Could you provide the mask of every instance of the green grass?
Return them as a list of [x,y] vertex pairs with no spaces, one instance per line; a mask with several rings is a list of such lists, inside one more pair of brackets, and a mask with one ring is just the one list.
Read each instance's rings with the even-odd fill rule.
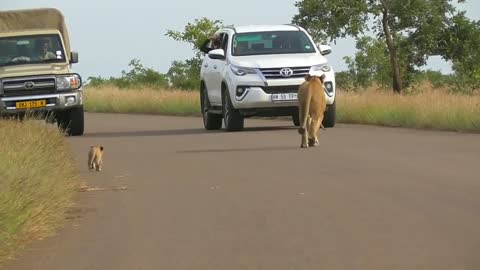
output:
[[38,121],[28,120],[23,123],[11,120],[0,120],[0,182],[0,264],[32,240],[43,238],[51,234],[57,226],[61,225],[64,219],[65,210],[70,204],[76,185],[76,176],[77,170],[64,140],[64,136],[56,128]]
[[[433,89],[428,85],[419,85],[420,91],[398,95],[392,94],[390,90],[373,88],[355,92],[338,91],[337,96],[337,122],[342,123],[367,124],[398,127],[436,129],[440,130],[480,132],[480,95],[471,95],[453,94],[443,89]],[[85,91],[85,102],[86,110],[90,112],[142,113],[149,114],[176,115],[191,115],[200,116],[199,92],[193,91],[185,91],[146,89],[120,89],[110,86],[96,88],[88,87]]]

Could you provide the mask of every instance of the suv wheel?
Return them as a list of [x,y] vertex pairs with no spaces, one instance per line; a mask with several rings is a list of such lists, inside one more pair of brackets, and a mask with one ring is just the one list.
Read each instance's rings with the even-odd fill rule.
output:
[[336,112],[336,101],[334,101],[334,103],[330,105],[327,106],[327,109],[324,114],[324,118],[322,122],[323,126],[326,128],[330,128],[335,126]]
[[234,109],[229,95],[228,89],[225,89],[222,93],[222,110],[225,128],[226,131],[239,131],[243,129],[244,125],[244,119],[238,110]]
[[83,135],[84,131],[84,110],[82,105],[80,107],[57,113],[57,122],[58,126],[61,130],[66,131],[67,134],[71,136],[76,136]]
[[292,120],[294,125],[296,126],[300,126],[299,112],[298,109],[295,109],[292,115]]
[[205,88],[203,86],[200,94],[201,108],[203,120],[203,121],[205,129],[210,130],[216,130],[221,129],[222,125],[222,115],[218,114],[213,114],[208,112],[210,105],[207,92]]

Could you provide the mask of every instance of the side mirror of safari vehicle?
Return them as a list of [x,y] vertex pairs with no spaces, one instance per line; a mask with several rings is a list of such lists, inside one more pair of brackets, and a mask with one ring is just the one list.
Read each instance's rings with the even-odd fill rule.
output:
[[74,51],[72,52],[71,53],[71,61],[69,62],[74,63],[78,63],[78,52]]
[[221,59],[221,60],[225,59],[225,54],[223,49],[213,49],[215,50],[211,50],[208,54],[208,56],[212,59]]
[[323,55],[327,55],[331,53],[332,51],[332,47],[327,45],[319,44],[318,43],[318,47],[319,49],[321,54]]

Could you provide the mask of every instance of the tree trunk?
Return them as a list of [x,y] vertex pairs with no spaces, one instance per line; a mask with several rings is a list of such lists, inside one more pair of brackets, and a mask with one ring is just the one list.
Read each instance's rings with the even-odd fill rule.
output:
[[389,25],[388,24],[388,10],[384,7],[382,22],[386,40],[387,45],[389,52],[391,65],[392,69],[393,85],[393,89],[395,93],[400,93],[402,89],[402,82],[401,82],[399,66],[397,56],[395,45],[392,36]]

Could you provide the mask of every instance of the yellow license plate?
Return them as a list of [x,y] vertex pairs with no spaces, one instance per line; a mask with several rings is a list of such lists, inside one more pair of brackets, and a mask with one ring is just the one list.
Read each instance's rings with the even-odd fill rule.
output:
[[41,107],[45,107],[46,105],[46,100],[38,100],[34,101],[30,101],[16,102],[16,108],[19,109],[37,108]]

